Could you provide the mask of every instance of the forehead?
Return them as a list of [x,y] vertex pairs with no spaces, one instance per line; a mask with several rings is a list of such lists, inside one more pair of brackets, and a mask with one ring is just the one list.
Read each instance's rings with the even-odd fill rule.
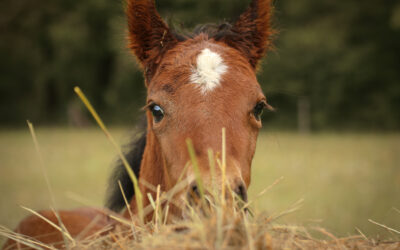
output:
[[149,84],[149,94],[154,94],[160,91],[166,92],[168,94],[175,94],[181,90],[186,89],[190,89],[202,96],[224,92],[235,94],[247,92],[262,92],[256,78],[254,70],[246,59],[236,50],[221,43],[200,38],[188,40],[179,44],[173,49],[167,52],[161,60],[159,68]]

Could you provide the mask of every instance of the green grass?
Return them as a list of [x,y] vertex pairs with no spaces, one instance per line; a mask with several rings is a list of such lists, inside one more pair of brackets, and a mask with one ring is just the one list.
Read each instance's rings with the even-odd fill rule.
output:
[[[395,229],[400,230],[400,213],[393,208],[400,208],[400,134],[322,134],[303,136],[293,133],[265,132],[260,135],[253,165],[250,199],[283,175],[284,179],[255,202],[255,208],[272,214],[281,212],[298,200],[304,198],[304,203],[300,210],[282,218],[279,223],[302,225],[310,227],[323,227],[337,235],[341,236],[357,234],[355,226],[368,236],[390,238],[391,234],[367,220],[372,219]],[[56,208],[66,209],[83,205],[102,206],[108,176],[111,170],[111,164],[116,156],[115,150],[98,128],[88,129],[41,128],[36,131],[53,191],[56,197]],[[22,205],[36,210],[49,208],[51,201],[29,130],[0,130],[0,224],[13,228],[28,213],[18,206]],[[110,131],[123,144],[129,136],[126,129],[114,129]],[[70,197],[69,193],[82,197],[82,201]]]
[[252,196],[281,176],[284,176],[284,180],[257,202],[257,207],[265,209],[271,213],[281,211],[299,199],[304,197],[304,204],[299,211],[285,217],[281,222],[291,224],[299,224],[313,227],[318,226],[326,228],[337,235],[344,236],[350,234],[357,234],[355,227],[370,236],[377,237],[381,236],[391,237],[387,232],[369,222],[369,218],[400,230],[400,213],[393,208],[400,209],[400,135],[396,134],[375,135],[371,134],[322,134],[307,136],[303,136],[292,133],[265,133],[260,136],[255,159],[253,163],[253,177],[251,189]]

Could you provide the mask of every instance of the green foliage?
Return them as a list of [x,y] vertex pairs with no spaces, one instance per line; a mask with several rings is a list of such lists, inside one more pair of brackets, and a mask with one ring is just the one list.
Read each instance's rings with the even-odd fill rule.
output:
[[395,6],[400,7],[395,1],[381,1],[375,0],[362,3],[355,1],[307,1],[277,1],[277,18],[281,32],[276,44],[277,52],[270,55],[261,78],[266,90],[272,100],[276,99],[279,107],[283,107],[281,119],[285,119],[296,116],[294,106],[299,96],[306,96],[311,102],[312,124],[315,129],[328,128],[355,128],[398,129],[400,125],[400,116],[397,110],[400,106],[400,56],[400,30],[396,23],[394,15],[398,15],[398,11],[393,11]]
[[[299,98],[307,98],[311,105],[311,125],[313,129],[385,129],[394,130],[400,128],[400,74],[400,4],[393,0],[382,1],[376,0],[361,3],[357,1],[304,0],[300,1],[275,1],[275,24],[280,33],[275,42],[275,51],[269,53],[259,75],[259,79],[272,105],[278,109],[278,113],[266,115],[266,121],[269,126],[295,128],[297,123],[297,103]],[[138,113],[138,108],[144,104],[145,92],[141,73],[125,45],[125,24],[122,2],[101,0],[76,1],[58,0],[17,1],[5,0],[0,3],[0,59],[0,124],[23,124],[26,118],[43,123],[66,123],[68,110],[77,100],[73,93],[73,86],[79,85],[106,120],[117,122],[131,122]],[[219,22],[233,19],[245,9],[249,1],[235,0],[164,0],[156,2],[161,14],[178,29],[182,27],[189,29],[200,23]]]

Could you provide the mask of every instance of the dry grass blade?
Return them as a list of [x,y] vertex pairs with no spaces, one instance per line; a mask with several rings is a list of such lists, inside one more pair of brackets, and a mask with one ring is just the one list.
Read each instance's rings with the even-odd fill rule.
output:
[[47,245],[35,240],[33,240],[23,235],[21,235],[6,228],[2,226],[0,226],[0,235],[7,238],[14,240],[14,241],[19,243],[30,247],[34,249],[41,249],[45,248],[46,249],[50,249],[55,250],[55,248],[51,246]]
[[154,211],[156,209],[156,205],[154,200],[151,194],[149,193],[147,193],[147,196],[151,206],[153,209]]
[[254,242],[251,230],[251,226],[250,228],[249,223],[247,219],[247,216],[244,215],[243,217],[244,227],[246,233],[248,244],[248,249],[252,250],[256,249],[254,247]]
[[75,247],[76,245],[76,244],[75,240],[74,240],[65,226],[58,212],[53,208],[51,208],[51,209],[53,213],[56,217],[58,222],[60,225],[64,233],[62,233],[62,235],[66,248],[71,248],[70,243],[68,240],[69,238],[72,242],[72,247]]
[[162,213],[160,205],[160,197],[161,187],[159,184],[157,187],[156,199],[155,216],[154,222],[155,222],[156,227],[156,232],[158,232],[159,228],[159,227],[162,223]]
[[121,249],[125,250],[126,248],[121,244],[116,236],[112,233],[110,233],[110,235],[112,238]]
[[113,215],[109,215],[110,218],[120,223],[125,225],[130,226],[132,225],[132,221],[131,223],[130,221],[118,216]]
[[121,149],[109,132],[105,125],[89,101],[80,89],[79,87],[75,87],[74,90],[79,97],[88,109],[96,121],[116,150],[123,164],[133,183],[135,192],[135,197],[137,205],[139,218],[142,224],[144,223],[143,205],[142,194],[139,188],[137,177],[135,175],[126,158]]
[[98,215],[83,229],[84,230],[80,232],[75,238],[76,241],[78,241],[84,238],[84,237],[96,224],[101,218],[102,217]]
[[52,201],[52,205],[55,206],[55,199],[47,173],[44,160],[41,152],[40,148],[35,131],[33,124],[29,121],[27,121],[28,126],[34,143],[35,149],[39,158],[41,169],[44,176],[45,181]]
[[338,238],[336,237],[331,233],[326,230],[327,229],[321,228],[316,228],[316,230],[332,239],[336,244],[338,247],[342,248],[341,244]]
[[222,128],[222,155],[221,172],[222,177],[221,188],[221,202],[224,203],[225,201],[225,190],[226,184],[225,186],[226,180],[226,129],[224,128]]
[[[213,191],[215,191],[216,183],[215,184],[216,179],[215,164],[214,153],[212,149],[208,149],[208,155],[209,163],[211,178],[211,191]],[[215,196],[215,193],[213,192],[213,194],[211,195]]]
[[0,235],[2,235],[5,237],[15,241],[19,250],[21,248],[20,245],[22,244],[31,248],[35,249],[39,249],[39,250],[43,249],[42,247],[50,249],[54,249],[56,248],[47,247],[43,245],[40,245],[38,242],[27,239],[26,238],[14,235],[2,234],[0,231]]
[[134,223],[135,225],[134,220],[134,219],[130,205],[126,197],[124,190],[120,181],[118,179],[118,184],[122,195],[125,203],[125,205],[127,209],[132,222],[131,225],[132,234],[135,235],[134,232],[135,234]]
[[304,201],[304,199],[301,199],[297,201],[287,209],[281,212],[276,215],[271,216],[270,221],[277,220],[277,219],[286,215],[294,212],[298,210],[302,205]]
[[[40,161],[40,165],[42,169],[42,173],[43,173],[45,180],[50,196],[52,203],[54,207],[56,206],[55,197],[52,191],[51,185],[48,177],[45,165],[38,141],[36,135],[34,127],[32,123],[28,121],[27,122],[35,147],[36,151]],[[61,220],[59,215],[58,212],[53,209],[54,214],[56,217],[64,232],[62,235],[63,238],[66,246],[68,246],[69,243],[67,239],[68,238],[72,239],[72,243],[74,247],[75,241],[71,238],[73,237],[67,237],[66,239],[66,236],[70,235],[67,230],[65,226]]]
[[199,191],[202,200],[204,203],[204,188],[201,176],[197,159],[192,141],[189,139],[186,140],[186,141],[190,157],[192,164],[192,166],[195,177]]
[[276,180],[269,186],[262,191],[258,194],[257,195],[257,196],[246,204],[243,208],[247,208],[252,204],[258,199],[262,197],[265,194],[272,188],[282,181],[285,178],[282,176]]
[[374,221],[371,219],[368,220],[368,221],[383,228],[384,228],[389,231],[397,234],[400,234],[400,231],[398,231],[387,226]]
[[78,194],[73,192],[67,191],[66,193],[65,191],[65,196],[75,202],[79,203],[84,206],[90,206],[95,203],[95,202],[84,197]]
[[24,209],[37,216],[56,229],[64,235],[70,240],[73,242],[74,242],[74,240],[68,232],[63,230],[64,229],[58,226],[48,219],[37,212],[31,209],[27,208],[23,206],[20,206]]
[[359,229],[360,228],[355,227],[356,231],[367,241],[369,241],[365,234]]

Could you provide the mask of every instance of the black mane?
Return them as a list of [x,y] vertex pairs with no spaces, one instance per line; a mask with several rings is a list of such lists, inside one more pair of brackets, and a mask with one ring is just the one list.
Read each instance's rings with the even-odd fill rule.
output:
[[222,22],[224,23],[216,24],[212,23],[199,25],[195,27],[194,31],[193,31],[191,36],[194,37],[201,34],[206,34],[209,38],[213,38],[216,40],[220,40],[220,38],[224,37],[228,34],[232,35],[233,34],[232,29],[232,24],[228,22]]
[[[133,187],[133,183],[126,170],[120,158],[116,163],[112,174],[109,179],[109,184],[107,192],[106,201],[106,207],[114,211],[118,212],[122,210],[126,205],[124,200],[119,186],[118,181],[120,181],[125,195],[129,203],[132,199],[135,193]],[[146,130],[147,124],[140,129],[139,130],[134,137],[135,138],[132,142],[125,146],[126,150],[124,154],[136,177],[139,178],[140,168],[141,163],[144,150],[146,143]]]
[[[171,27],[172,26],[171,30],[175,37],[179,41],[184,41],[195,37],[201,34],[203,34],[207,35],[210,39],[212,38],[218,41],[219,40],[227,35],[231,36],[235,34],[232,30],[232,24],[228,22],[224,22],[219,24],[212,23],[197,25],[192,32],[189,32],[176,27],[172,23]],[[236,36],[240,36],[240,34],[236,34]]]

